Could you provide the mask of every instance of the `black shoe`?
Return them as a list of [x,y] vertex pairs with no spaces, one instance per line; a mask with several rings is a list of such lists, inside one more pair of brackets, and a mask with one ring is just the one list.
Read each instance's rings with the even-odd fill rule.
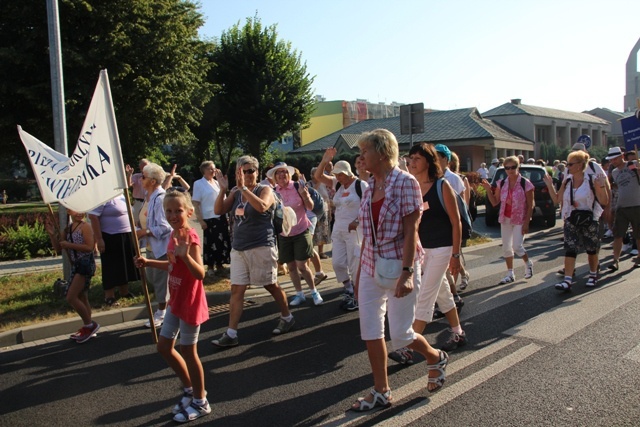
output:
[[402,348],[389,353],[388,357],[393,360],[400,364],[405,365],[411,365],[414,363],[413,356],[413,350],[406,347]]
[[446,351],[451,351],[463,346],[467,344],[466,335],[464,331],[460,334],[454,333],[453,331],[449,339],[441,348]]
[[436,303],[434,308],[433,319],[439,319],[445,317],[443,313],[439,310],[437,303]]

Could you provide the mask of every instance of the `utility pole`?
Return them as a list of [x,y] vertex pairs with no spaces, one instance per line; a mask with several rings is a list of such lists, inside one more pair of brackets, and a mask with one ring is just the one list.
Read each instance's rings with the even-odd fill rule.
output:
[[[68,157],[66,123],[66,118],[64,104],[64,91],[62,65],[58,3],[58,0],[47,0],[47,11],[50,63],[50,68],[52,95],[52,104],[54,135],[54,147],[56,151],[63,154]],[[67,224],[67,216],[66,209],[61,205],[59,205],[59,221],[61,231]],[[68,278],[70,274],[70,263],[65,251],[63,251],[63,269],[64,277]]]

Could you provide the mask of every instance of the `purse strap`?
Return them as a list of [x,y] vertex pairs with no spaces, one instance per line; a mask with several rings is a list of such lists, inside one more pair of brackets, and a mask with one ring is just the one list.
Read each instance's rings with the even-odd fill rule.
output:
[[[570,202],[572,209],[573,207],[574,202],[573,189],[573,175],[570,180]],[[593,192],[594,198],[594,202],[593,200],[591,211],[593,211],[595,206],[595,203],[597,198],[595,194],[595,192]],[[585,179],[589,180],[589,184],[591,189],[591,183],[589,177],[585,174],[583,179]]]

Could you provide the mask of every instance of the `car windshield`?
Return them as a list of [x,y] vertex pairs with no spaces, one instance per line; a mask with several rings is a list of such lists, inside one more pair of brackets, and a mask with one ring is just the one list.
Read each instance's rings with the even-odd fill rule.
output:
[[[520,170],[520,174],[531,181],[532,183],[541,182],[543,181],[543,177],[544,171],[540,168],[529,168],[525,166],[521,166]],[[502,168],[495,172],[496,174],[494,180],[496,182],[506,177],[506,171]]]

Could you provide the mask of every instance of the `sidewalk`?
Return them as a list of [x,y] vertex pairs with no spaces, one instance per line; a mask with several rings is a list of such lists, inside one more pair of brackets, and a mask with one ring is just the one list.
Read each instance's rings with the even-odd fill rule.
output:
[[[82,326],[80,318],[75,317],[71,318],[35,324],[0,333],[0,351],[4,351],[8,347],[16,348],[36,345],[67,338],[69,334]],[[145,303],[131,307],[123,308],[114,308],[104,311],[94,313],[93,319],[100,324],[102,331],[108,331],[110,326],[137,328],[142,327],[148,318],[147,308]],[[62,257],[58,256],[41,259],[0,262],[0,276],[29,273],[60,268],[62,264]],[[230,291],[224,292],[207,292],[207,298],[210,312],[214,311],[218,313],[228,310]],[[339,288],[343,286],[335,281],[331,258],[321,259],[322,269],[328,277],[317,287],[321,293],[326,290]],[[252,287],[245,293],[245,300],[271,296],[263,287]],[[278,277],[278,283],[285,291],[288,297],[294,296],[295,291],[293,285],[288,275]],[[325,253],[331,253],[331,244],[324,246]],[[303,282],[303,288],[308,293],[308,287]]]

